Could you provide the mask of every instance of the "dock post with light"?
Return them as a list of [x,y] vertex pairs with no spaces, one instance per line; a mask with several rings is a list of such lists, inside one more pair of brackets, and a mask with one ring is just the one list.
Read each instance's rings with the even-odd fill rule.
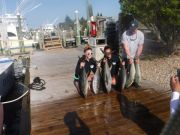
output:
[[77,47],[79,45],[81,45],[81,40],[80,33],[80,29],[79,16],[79,11],[77,10],[75,10],[75,19],[76,19],[75,23],[76,29],[75,27],[76,31],[76,43]]

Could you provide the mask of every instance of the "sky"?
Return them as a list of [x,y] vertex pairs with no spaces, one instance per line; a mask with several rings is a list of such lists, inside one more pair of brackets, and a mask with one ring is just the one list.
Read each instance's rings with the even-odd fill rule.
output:
[[[38,5],[40,2],[41,6],[37,8],[30,12],[28,12],[24,15],[26,19],[27,23],[30,27],[38,27],[42,25],[47,23],[51,23],[57,18],[58,18],[57,22],[63,22],[66,15],[70,16],[73,20],[74,18],[74,11],[77,10],[79,11],[79,16],[82,16],[86,18],[86,0],[23,0],[25,1],[24,5],[22,5],[21,10],[28,11],[28,6],[30,10],[33,6]],[[96,13],[101,13],[105,16],[112,16],[116,18],[118,18],[118,15],[120,11],[120,6],[118,0],[92,0],[92,3],[94,15],[98,14]],[[2,13],[2,1],[4,1],[6,6],[3,6],[7,13],[13,13],[18,5],[19,5],[20,1],[24,1],[22,0],[0,0],[0,4],[1,11],[0,13]]]

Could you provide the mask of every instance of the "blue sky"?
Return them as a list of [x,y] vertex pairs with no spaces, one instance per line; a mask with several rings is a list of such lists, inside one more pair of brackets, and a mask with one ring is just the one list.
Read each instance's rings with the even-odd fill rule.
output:
[[[63,22],[66,15],[69,15],[73,20],[74,18],[74,12],[76,9],[79,10],[80,16],[82,16],[86,17],[86,0],[24,0],[28,2],[23,6],[23,9],[28,8],[28,6],[35,5],[39,3],[42,3],[42,5],[38,8],[33,11],[26,14],[25,16],[27,20],[28,25],[30,26],[37,27],[45,23],[50,23],[57,18],[59,19],[58,22]],[[95,15],[99,12],[106,16],[112,16],[117,18],[120,11],[120,6],[118,2],[120,0],[92,0],[93,10],[93,11]],[[6,3],[6,8],[7,12],[13,12],[16,8],[18,1],[21,1],[19,0],[4,0]]]

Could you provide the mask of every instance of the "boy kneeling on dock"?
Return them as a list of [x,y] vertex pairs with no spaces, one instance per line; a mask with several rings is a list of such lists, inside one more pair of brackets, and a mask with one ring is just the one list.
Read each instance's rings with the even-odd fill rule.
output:
[[90,89],[92,89],[92,82],[94,75],[96,71],[97,66],[96,61],[92,56],[93,52],[92,54],[92,49],[88,44],[84,49],[84,55],[80,58],[79,59],[76,66],[74,80],[74,84],[77,89],[78,92],[81,96],[82,92],[80,89],[79,78],[80,80],[80,74],[82,73],[82,69],[85,68],[85,71],[87,75],[87,78],[90,83]]

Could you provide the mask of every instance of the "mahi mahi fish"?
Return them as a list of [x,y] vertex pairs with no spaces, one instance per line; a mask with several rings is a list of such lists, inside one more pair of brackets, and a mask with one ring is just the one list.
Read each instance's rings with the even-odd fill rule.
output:
[[103,77],[105,85],[105,87],[108,93],[112,90],[111,89],[112,79],[109,65],[108,64],[106,60],[103,71],[104,73],[103,72]]
[[86,99],[88,93],[89,85],[86,72],[85,69],[86,68],[83,68],[81,73],[80,76],[80,80],[79,78],[80,84],[80,89]]
[[101,83],[99,82],[101,81],[100,68],[97,68],[96,72],[94,76],[92,84],[93,88],[93,90],[94,94],[98,94],[98,91],[99,93]]

